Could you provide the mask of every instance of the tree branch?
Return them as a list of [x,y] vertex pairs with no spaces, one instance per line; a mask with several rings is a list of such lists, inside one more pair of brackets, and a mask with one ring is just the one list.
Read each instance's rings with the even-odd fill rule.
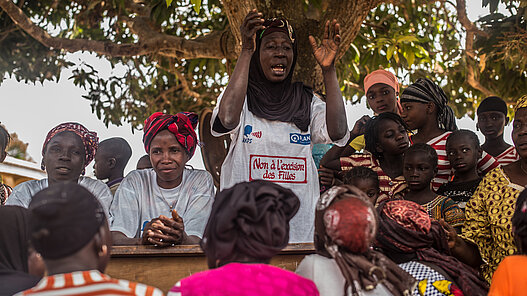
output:
[[146,55],[156,53],[169,57],[193,59],[194,58],[212,58],[216,59],[229,58],[236,58],[236,55],[231,51],[222,49],[221,41],[226,42],[224,37],[222,41],[223,32],[213,32],[204,36],[189,40],[181,37],[173,36],[157,32],[151,29],[149,38],[142,38],[138,43],[128,44],[119,44],[109,41],[100,41],[84,39],[69,39],[50,36],[48,32],[36,25],[26,16],[22,10],[9,0],[0,0],[0,6],[18,27],[22,29],[32,37],[44,45],[53,49],[60,49],[70,52],[85,51],[89,51],[108,56],[113,57]]
[[472,65],[471,60],[476,61],[476,54],[473,48],[474,43],[475,35],[478,34],[484,37],[488,37],[489,36],[487,32],[482,31],[476,27],[474,23],[469,20],[466,11],[466,4],[465,0],[456,0],[457,5],[456,7],[458,15],[458,19],[465,29],[466,30],[465,43],[465,51],[467,71],[467,78],[466,80],[469,85],[475,89],[480,91],[487,96],[491,96],[495,94],[480,83],[476,76],[473,64]]

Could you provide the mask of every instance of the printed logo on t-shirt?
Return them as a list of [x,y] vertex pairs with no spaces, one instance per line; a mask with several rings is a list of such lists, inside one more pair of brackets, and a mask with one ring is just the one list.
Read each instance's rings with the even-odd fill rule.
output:
[[258,138],[258,139],[262,137],[262,131],[257,131],[253,132],[253,127],[250,125],[246,125],[244,128],[244,133],[242,142],[245,143],[252,143],[253,139],[254,138]]
[[250,162],[249,179],[250,181],[260,179],[266,180],[279,183],[307,183],[307,162],[305,157],[291,157],[277,156],[255,155],[250,155]]
[[290,134],[290,143],[295,144],[306,145],[310,145],[311,141],[311,139],[310,134],[291,133]]

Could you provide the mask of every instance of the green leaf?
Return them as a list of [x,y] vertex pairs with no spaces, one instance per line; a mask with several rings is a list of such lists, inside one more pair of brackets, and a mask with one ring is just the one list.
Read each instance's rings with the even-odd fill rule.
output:
[[174,0],[166,0],[167,9],[169,6],[170,6],[173,1]]
[[193,6],[194,10],[198,15],[201,7],[201,2],[203,1],[199,0],[190,0],[190,1]]
[[389,61],[393,55],[394,51],[395,51],[396,47],[395,45],[392,45],[388,47],[387,52],[386,59]]

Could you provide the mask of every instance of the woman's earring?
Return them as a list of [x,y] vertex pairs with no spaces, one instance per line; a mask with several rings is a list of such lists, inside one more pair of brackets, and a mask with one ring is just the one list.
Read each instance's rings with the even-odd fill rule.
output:
[[42,160],[41,165],[41,170],[45,171],[45,169],[46,169],[44,164]]
[[83,169],[81,173],[82,176],[86,175],[85,174],[85,169]]
[[108,251],[108,248],[106,244],[105,244],[101,246],[101,250],[98,253],[99,257],[103,257],[107,255]]

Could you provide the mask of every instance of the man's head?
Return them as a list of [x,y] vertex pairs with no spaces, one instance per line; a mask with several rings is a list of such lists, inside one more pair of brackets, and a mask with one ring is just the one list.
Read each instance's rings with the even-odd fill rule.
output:
[[57,183],[37,193],[33,198],[29,206],[30,216],[30,225],[31,241],[34,247],[43,257],[50,274],[63,273],[82,270],[97,269],[102,272],[108,263],[111,244],[110,234],[105,213],[99,201],[85,188],[77,184],[69,182],[70,183]]
[[116,175],[122,177],[125,168],[132,154],[131,147],[125,139],[118,137],[107,139],[101,142],[95,156],[95,160],[94,169],[96,178],[101,180],[108,179]]

